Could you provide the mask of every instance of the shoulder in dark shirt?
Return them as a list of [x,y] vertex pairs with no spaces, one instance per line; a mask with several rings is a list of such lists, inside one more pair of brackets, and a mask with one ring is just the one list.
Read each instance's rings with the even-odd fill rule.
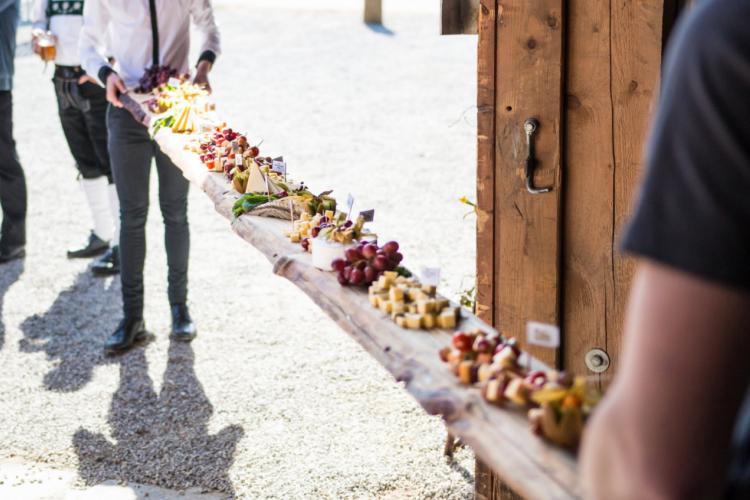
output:
[[644,185],[633,217],[624,237],[623,246],[626,251],[728,286],[750,290],[750,29],[747,22],[750,18],[750,2],[739,0],[717,0],[698,4],[681,23],[674,33],[665,63],[661,96],[648,147]]

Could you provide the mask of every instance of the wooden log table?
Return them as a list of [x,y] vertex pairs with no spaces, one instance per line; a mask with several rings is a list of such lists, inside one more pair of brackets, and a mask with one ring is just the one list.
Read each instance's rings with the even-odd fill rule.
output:
[[[343,288],[339,285],[335,273],[321,271],[313,267],[310,256],[297,244],[292,244],[284,234],[291,229],[289,221],[248,215],[235,218],[232,213],[233,204],[239,196],[222,174],[207,171],[196,154],[184,149],[189,138],[162,128],[155,138],[160,147],[182,171],[187,179],[205,192],[214,204],[217,212],[226,218],[235,232],[259,251],[272,263],[274,273],[291,281],[305,293],[393,375],[430,415],[442,415],[450,434],[461,438],[487,466],[495,472],[517,493],[529,498],[576,498],[582,496],[578,480],[576,459],[571,453],[546,443],[531,432],[524,412],[494,407],[485,402],[476,388],[463,386],[439,358],[437,351],[451,342],[452,332],[444,330],[406,330],[399,327],[385,314],[370,305],[366,291],[352,287]],[[494,331],[491,327],[464,310],[459,328],[465,330],[480,328],[485,331]],[[530,364],[535,368],[545,368],[538,360],[521,358],[521,362]]]

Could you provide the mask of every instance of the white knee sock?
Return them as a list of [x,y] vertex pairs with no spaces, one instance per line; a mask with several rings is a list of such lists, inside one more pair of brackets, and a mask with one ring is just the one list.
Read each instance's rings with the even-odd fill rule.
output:
[[105,241],[110,241],[113,235],[112,228],[112,220],[109,207],[108,194],[107,195],[108,183],[107,177],[103,176],[93,179],[81,179],[80,182],[89,206],[92,216],[94,226],[93,231],[98,237]]
[[120,237],[120,206],[115,184],[108,184],[108,190],[110,211],[113,223],[114,235],[111,242],[111,246],[118,246]]

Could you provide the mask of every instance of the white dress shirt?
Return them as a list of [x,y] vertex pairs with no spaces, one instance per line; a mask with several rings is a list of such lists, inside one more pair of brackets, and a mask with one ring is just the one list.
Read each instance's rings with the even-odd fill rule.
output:
[[[83,22],[79,46],[80,57],[84,68],[89,74],[100,76],[102,68],[109,67],[107,60],[98,48],[103,46],[105,35],[108,31],[111,38],[109,49],[116,62],[114,67],[128,88],[135,87],[147,67],[152,66],[152,35],[149,0],[85,0]],[[214,18],[211,0],[154,0],[157,11],[159,51],[159,64],[169,66],[181,73],[189,73],[189,38],[191,17],[204,39],[200,51],[201,57],[211,60],[220,53],[220,37]]]
[[[66,66],[80,66],[80,60],[78,48],[83,16],[80,12],[83,6],[83,0],[74,0],[65,3],[66,12],[54,12],[48,19],[47,12],[49,0],[35,0],[32,12],[33,29],[46,31],[49,22],[49,29],[57,38],[55,64]],[[63,4],[59,2],[54,2],[54,6],[62,9]]]

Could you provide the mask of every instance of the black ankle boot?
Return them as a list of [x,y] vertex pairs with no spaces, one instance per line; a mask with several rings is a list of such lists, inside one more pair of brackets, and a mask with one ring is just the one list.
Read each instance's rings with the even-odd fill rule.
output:
[[120,265],[119,246],[113,246],[101,257],[93,263],[91,269],[93,274],[97,276],[109,276],[118,274],[120,271]]
[[8,246],[0,245],[0,264],[12,261],[18,259],[24,258],[26,254],[24,245],[14,246]]
[[125,318],[120,323],[114,333],[109,337],[105,343],[105,353],[112,354],[123,352],[129,349],[137,342],[147,339],[149,335],[145,328],[144,322],[142,318]]
[[172,324],[172,332],[171,337],[176,340],[181,341],[188,342],[194,339],[197,333],[196,327],[191,318],[188,308],[185,304],[180,304],[171,306]]
[[67,257],[71,259],[76,258],[90,258],[104,253],[109,247],[108,243],[100,238],[92,231],[89,236],[87,244],[81,248],[67,251]]

